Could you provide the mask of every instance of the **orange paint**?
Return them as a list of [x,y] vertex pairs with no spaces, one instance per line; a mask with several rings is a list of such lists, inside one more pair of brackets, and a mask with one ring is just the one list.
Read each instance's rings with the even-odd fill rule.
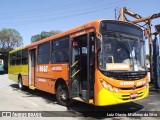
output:
[[28,84],[28,75],[22,75],[23,85],[28,86],[29,82]]
[[[69,73],[68,64],[66,63],[67,64],[63,63],[65,64],[45,64],[37,65],[36,68],[36,77],[39,77],[51,79],[55,79],[55,80],[59,78],[61,78],[65,80],[66,81],[70,80],[69,79]],[[40,69],[42,65],[45,69],[46,67],[46,70],[45,70]]]
[[48,92],[54,94],[55,94],[54,86],[55,84],[55,80],[49,79],[44,78],[36,77],[35,85],[36,89],[37,89]]
[[32,67],[31,70],[31,81],[32,79],[31,85],[34,86],[35,86],[35,67]]

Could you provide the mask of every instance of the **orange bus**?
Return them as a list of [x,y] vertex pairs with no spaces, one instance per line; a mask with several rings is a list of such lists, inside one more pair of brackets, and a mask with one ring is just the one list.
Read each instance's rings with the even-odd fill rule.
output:
[[143,38],[143,33],[142,29],[135,25],[130,23],[126,22],[111,20],[97,20],[85,24],[64,32],[58,34],[33,43],[22,48],[17,49],[10,52],[9,59],[9,78],[17,82],[21,90],[27,85],[30,89],[36,89],[48,92],[49,93],[56,94],[57,102],[62,105],[70,105],[72,100],[76,100],[84,102],[98,106],[102,106],[125,103],[142,99],[147,97],[149,93],[149,87],[147,73],[145,53],[145,44]]

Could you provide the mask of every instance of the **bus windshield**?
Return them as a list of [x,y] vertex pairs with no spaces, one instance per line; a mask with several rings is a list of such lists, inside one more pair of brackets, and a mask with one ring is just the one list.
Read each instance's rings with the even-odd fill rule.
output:
[[130,35],[120,36],[111,36],[103,35],[102,49],[101,53],[100,51],[98,57],[99,63],[99,67],[101,70],[108,71],[129,71],[144,71],[146,70],[145,65],[145,59],[144,42],[141,38],[129,36]]

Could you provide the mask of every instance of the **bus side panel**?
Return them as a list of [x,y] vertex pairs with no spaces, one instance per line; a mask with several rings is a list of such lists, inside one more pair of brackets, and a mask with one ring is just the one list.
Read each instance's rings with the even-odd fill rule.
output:
[[47,92],[54,94],[55,93],[54,89],[55,81],[54,81],[51,79],[42,78],[36,77],[36,83],[35,81],[36,85],[36,89],[37,89]]
[[18,83],[18,75],[21,71],[21,67],[17,65],[18,66],[13,65],[15,66],[9,66],[9,79],[10,79]]
[[50,67],[50,72],[51,70],[50,74],[53,79],[57,80],[58,78],[62,78],[63,80],[68,81],[69,79],[69,71],[68,64],[51,64]]
[[42,65],[37,65],[36,68],[36,78],[35,85],[37,89],[45,91],[51,93],[55,94],[55,84],[56,80],[60,78],[66,81],[68,81],[68,76],[69,78],[68,74],[69,76],[68,64],[40,64]]
[[12,66],[9,66],[9,79],[10,79],[18,83],[18,75],[21,75],[22,76],[23,84],[27,86],[28,86],[28,65],[16,65]]
[[28,86],[29,82],[28,84],[28,75],[26,76],[27,75],[22,75],[23,83],[23,85]]
[[32,81],[31,82],[31,86],[35,86],[35,67],[32,67],[31,70],[31,77]]
[[22,65],[22,70],[20,74],[22,75],[23,85],[28,86],[28,65]]

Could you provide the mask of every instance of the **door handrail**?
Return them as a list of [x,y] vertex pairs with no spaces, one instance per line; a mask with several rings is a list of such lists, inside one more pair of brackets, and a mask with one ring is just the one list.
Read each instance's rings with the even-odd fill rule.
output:
[[71,65],[71,68],[75,66],[80,60],[80,59],[76,61]]
[[77,74],[80,72],[81,68],[75,72],[71,77],[72,78]]

